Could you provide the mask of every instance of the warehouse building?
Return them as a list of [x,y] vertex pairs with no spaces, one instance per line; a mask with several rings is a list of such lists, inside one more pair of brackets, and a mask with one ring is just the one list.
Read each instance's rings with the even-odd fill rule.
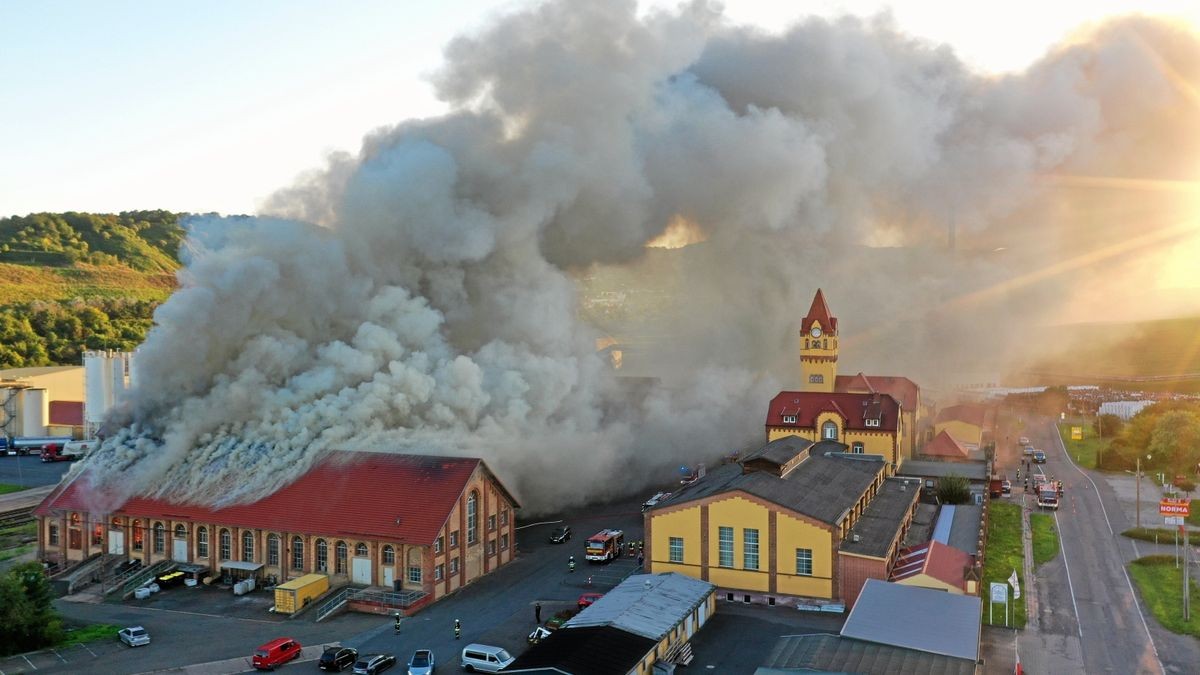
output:
[[39,557],[66,566],[105,552],[137,559],[147,566],[166,560],[208,566],[214,573],[223,570],[239,576],[272,577],[280,583],[311,573],[329,574],[334,585],[354,583],[403,591],[411,610],[444,596],[513,560],[515,552],[515,500],[481,459],[377,453],[333,452],[294,482],[254,503],[216,508],[136,496],[110,512],[92,512],[86,474],[55,489],[34,512],[39,524]]
[[83,435],[82,410],[84,398],[84,368],[77,366],[49,366],[0,370],[0,435],[11,437],[35,437],[69,435],[78,438]]

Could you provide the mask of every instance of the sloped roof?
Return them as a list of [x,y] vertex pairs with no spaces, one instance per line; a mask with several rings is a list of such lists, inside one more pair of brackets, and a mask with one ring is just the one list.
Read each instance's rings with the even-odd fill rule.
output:
[[909,649],[879,644],[828,634],[783,636],[777,640],[763,666],[755,673],[808,672],[839,673],[855,673],[867,675],[894,675],[902,673],[919,673],[923,675],[974,675],[976,664],[972,661]]
[[571,629],[594,626],[610,626],[658,642],[682,622],[716,590],[714,584],[673,572],[658,574],[643,574],[630,576],[567,622],[563,629]]
[[878,459],[861,456],[850,458],[812,454],[783,477],[764,471],[743,472],[741,464],[725,464],[707,472],[706,476],[677,492],[670,501],[654,506],[652,511],[676,507],[686,502],[730,492],[744,492],[828,524],[836,524],[847,511],[886,468],[886,463]]
[[[121,515],[151,517],[328,536],[359,536],[418,544],[432,544],[477,467],[489,472],[481,459],[365,452],[338,452],[331,453],[296,481],[253,503],[218,508],[145,497],[133,497],[112,513]],[[60,510],[87,511],[92,488],[85,474],[53,491],[34,512],[39,516]]]
[[936,541],[932,541],[902,550],[892,572],[891,581],[898,581],[924,575],[931,577],[949,585],[962,589],[964,584],[964,570],[973,563],[972,556],[960,550]]
[[83,417],[83,402],[65,401],[51,401],[49,404],[49,424],[57,426],[81,426],[84,424]]
[[[835,412],[845,419],[845,428],[852,430],[877,431],[896,431],[899,415],[899,403],[887,393],[878,395],[878,408],[872,408],[874,394],[782,391],[770,401],[766,422],[767,427],[815,428],[817,418],[822,413]],[[877,410],[881,415],[880,426],[867,427],[864,420]],[[783,416],[796,416],[796,423],[784,423]]]
[[83,366],[45,366],[41,367],[15,368],[0,370],[0,380],[18,380],[20,379],[77,370],[82,372]]
[[978,659],[981,624],[982,601],[978,597],[868,579],[841,631],[841,636],[968,660],[973,663]]
[[900,402],[905,411],[913,411],[917,409],[919,398],[919,386],[907,377],[896,376],[865,375],[861,372],[856,375],[850,376],[840,375],[835,378],[834,392],[878,392],[888,394]]
[[819,322],[824,332],[834,335],[837,335],[837,321],[836,317],[832,317],[824,296],[822,291],[819,287],[816,292],[808,313],[802,320],[801,332],[807,334],[815,320]]
[[746,455],[740,461],[745,462],[757,459],[763,459],[777,465],[783,465],[814,445],[813,442],[798,436],[786,436],[774,440]]
[[596,626],[570,629],[562,628],[553,632],[537,644],[523,652],[514,662],[504,669],[504,673],[517,672],[558,673],[565,675],[607,675],[630,672],[657,645],[657,641],[643,637],[609,626]]
[[933,440],[922,449],[921,454],[930,456],[945,457],[960,459],[968,458],[970,454],[967,448],[961,444],[950,435],[948,431],[944,430],[935,436]]
[[935,419],[935,423],[942,423],[952,421],[958,421],[965,422],[978,427],[982,429],[985,425],[987,417],[987,409],[983,406],[968,404],[960,404],[940,409]]
[[962,476],[972,481],[981,481],[986,480],[987,476],[986,462],[980,461],[953,462],[933,460],[908,460],[902,463],[897,473],[906,476],[933,478],[954,475]]
[[874,498],[850,531],[850,536],[841,541],[840,550],[845,552],[876,557],[883,557],[887,555],[892,545],[900,535],[900,530],[909,511],[920,494],[920,482],[910,482],[901,478],[891,477],[886,479]]

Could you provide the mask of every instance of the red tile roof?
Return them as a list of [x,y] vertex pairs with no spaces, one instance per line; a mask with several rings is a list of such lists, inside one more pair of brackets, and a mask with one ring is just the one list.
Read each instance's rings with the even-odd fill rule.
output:
[[964,573],[973,564],[973,556],[965,552],[936,541],[931,541],[901,550],[893,569],[890,581],[897,581],[921,575],[925,575],[960,589],[964,588]]
[[888,394],[898,400],[906,411],[915,411],[919,401],[919,386],[907,377],[896,376],[865,375],[861,372],[853,376],[836,376],[834,391],[839,392],[872,392],[876,391]]
[[929,456],[948,457],[958,459],[964,459],[969,457],[969,450],[952,437],[947,431],[944,430],[936,435],[934,439],[922,449],[922,454]]
[[[896,431],[899,414],[899,404],[892,396],[884,394],[871,394],[783,391],[771,400],[766,421],[766,427],[815,428],[817,416],[825,412],[836,412],[845,419],[845,429],[872,431]],[[875,408],[876,396],[879,409],[882,413],[880,427],[866,427],[865,418],[868,411]],[[796,423],[784,423],[784,415],[797,417]]]
[[802,319],[801,333],[807,335],[814,321],[819,321],[822,328],[825,333],[833,335],[837,335],[837,319],[831,315],[823,294],[822,290],[818,288],[815,295],[807,315]]
[[941,409],[938,413],[936,417],[935,423],[941,423],[949,421],[960,421],[968,423],[978,427],[982,429],[985,425],[987,416],[987,409],[982,406],[970,404],[961,404]]
[[[113,514],[143,517],[154,517],[327,536],[357,536],[417,544],[432,544],[477,467],[495,480],[481,459],[358,452],[334,452],[294,482],[254,503],[217,508],[143,497],[130,498]],[[43,516],[57,510],[88,510],[90,485],[84,475],[52,492],[34,512]]]
[[49,424],[59,426],[83,426],[83,402],[67,401],[51,401],[49,404]]

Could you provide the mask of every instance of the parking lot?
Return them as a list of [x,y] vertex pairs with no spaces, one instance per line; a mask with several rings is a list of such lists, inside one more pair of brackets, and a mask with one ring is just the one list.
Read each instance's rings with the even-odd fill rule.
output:
[[73,462],[42,462],[39,456],[18,456],[0,455],[0,483],[28,487],[57,484],[61,478],[72,466]]

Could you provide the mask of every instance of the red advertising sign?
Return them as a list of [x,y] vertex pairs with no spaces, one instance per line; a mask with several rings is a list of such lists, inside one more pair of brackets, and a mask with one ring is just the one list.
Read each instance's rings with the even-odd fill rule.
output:
[[1166,516],[1180,516],[1187,517],[1190,513],[1190,500],[1182,499],[1165,498],[1160,501],[1160,514]]

